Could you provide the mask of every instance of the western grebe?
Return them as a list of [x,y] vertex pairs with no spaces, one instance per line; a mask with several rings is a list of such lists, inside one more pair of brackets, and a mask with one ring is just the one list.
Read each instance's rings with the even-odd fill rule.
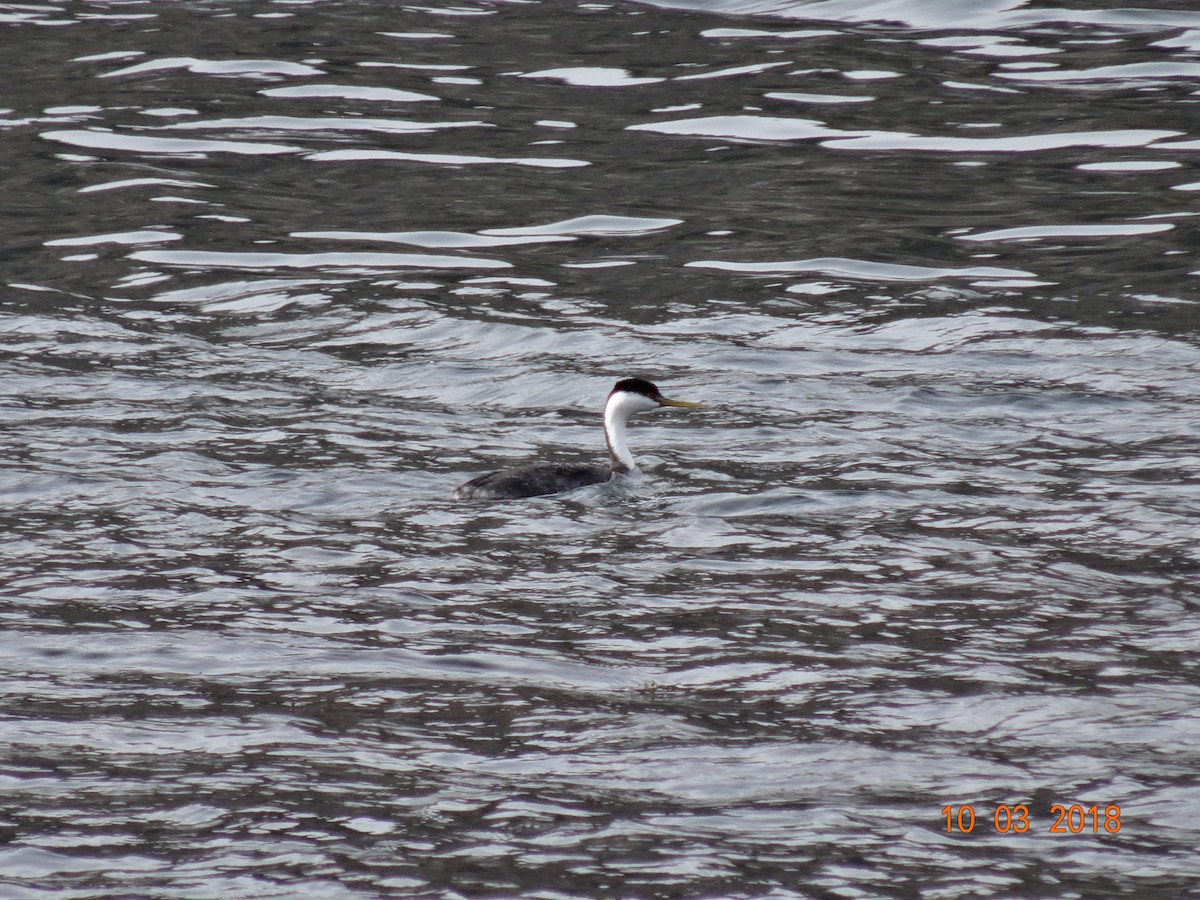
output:
[[626,426],[629,418],[636,413],[661,407],[696,408],[703,404],[669,399],[662,395],[656,385],[643,379],[631,378],[618,381],[608,395],[603,416],[605,434],[611,460],[608,466],[589,464],[528,464],[485,474],[462,484],[453,491],[453,498],[461,500],[492,499],[513,499],[553,494],[608,481],[616,474],[637,472],[637,467],[625,439]]

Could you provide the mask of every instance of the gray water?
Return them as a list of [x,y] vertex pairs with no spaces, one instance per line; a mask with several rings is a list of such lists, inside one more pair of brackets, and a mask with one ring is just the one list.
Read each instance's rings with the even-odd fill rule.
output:
[[[896,2],[525,3],[215,2],[0,5],[0,685],[0,895],[5,898],[742,897],[1178,897],[1200,890],[1200,601],[1199,14],[1187,7]],[[632,374],[707,408],[645,414],[630,433],[643,478],[525,502],[456,504],[448,493],[474,474],[534,456],[577,462],[603,456],[598,410],[614,379]],[[964,803],[977,812],[970,834],[946,826]],[[999,830],[1022,805],[1028,831]],[[1052,831],[1071,805],[1090,817]]]

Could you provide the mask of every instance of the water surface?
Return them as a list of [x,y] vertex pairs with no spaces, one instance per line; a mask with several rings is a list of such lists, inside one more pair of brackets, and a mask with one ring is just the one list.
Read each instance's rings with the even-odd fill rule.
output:
[[[6,897],[1173,897],[1196,888],[1200,495],[1200,360],[1196,244],[1200,15],[1179,5],[1070,10],[1017,3],[455,3],[415,7],[378,3],[115,3],[0,6],[6,78],[0,93],[0,162],[7,215],[0,251],[0,647],[6,696],[0,726],[0,884]],[[644,415],[630,435],[645,477],[527,503],[453,503],[449,491],[474,474],[535,455],[575,462],[602,454],[598,409],[614,379],[632,374],[708,407]],[[1054,833],[1055,806],[1099,809],[1078,833]],[[998,807],[1027,807],[1028,832],[998,831]],[[977,811],[972,833],[947,832],[944,806]]]

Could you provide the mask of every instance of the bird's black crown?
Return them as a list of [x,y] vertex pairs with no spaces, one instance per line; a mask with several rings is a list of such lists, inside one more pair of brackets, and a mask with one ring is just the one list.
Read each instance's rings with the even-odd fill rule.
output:
[[630,378],[617,381],[609,396],[621,392],[638,393],[653,400],[657,400],[661,397],[661,393],[655,384],[641,378]]

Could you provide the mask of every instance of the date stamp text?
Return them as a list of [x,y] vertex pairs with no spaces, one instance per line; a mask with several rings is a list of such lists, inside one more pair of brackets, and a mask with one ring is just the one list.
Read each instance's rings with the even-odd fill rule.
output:
[[[1112,804],[1102,807],[1095,805],[1090,806],[1054,804],[1051,808],[1051,817],[1055,820],[1042,829],[1051,834],[1117,834],[1121,828],[1121,811],[1118,805]],[[1031,820],[1029,808],[1024,804],[1013,805],[999,804],[992,810],[992,825],[996,833],[1007,834],[1012,833],[1021,834],[1038,829]],[[945,829],[947,833],[970,834],[975,828],[978,821],[975,808],[970,804],[957,806],[947,805],[940,811],[945,818]]]

